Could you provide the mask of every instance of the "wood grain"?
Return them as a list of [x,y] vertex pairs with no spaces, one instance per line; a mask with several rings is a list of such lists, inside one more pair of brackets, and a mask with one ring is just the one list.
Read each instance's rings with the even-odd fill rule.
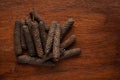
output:
[[[118,0],[29,0],[0,0],[0,80],[54,80],[120,80],[120,9],[120,1]],[[13,34],[14,26],[14,22],[17,20],[24,20],[32,9],[33,7],[38,13],[45,21],[49,26],[51,22],[51,21],[56,20],[62,24],[63,25],[68,18],[72,18],[76,21],[75,22],[74,26],[66,38],[72,34],[76,35],[77,39],[76,43],[71,48],[77,47],[82,49],[82,54],[78,57],[72,58],[60,61],[57,65],[56,67],[47,67],[39,66],[23,65],[17,64],[17,60],[14,53]]]

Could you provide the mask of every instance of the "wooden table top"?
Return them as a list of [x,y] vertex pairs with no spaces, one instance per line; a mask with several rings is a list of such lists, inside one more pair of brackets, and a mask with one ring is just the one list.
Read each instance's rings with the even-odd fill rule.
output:
[[[0,80],[120,80],[120,0],[0,0]],[[56,20],[57,21],[63,25],[69,19],[67,18],[72,18],[75,20],[75,24],[70,32],[67,36],[67,37],[72,34],[75,34],[77,37],[76,43],[70,48],[81,48],[82,52],[80,56],[60,61],[55,67],[36,66],[26,65],[21,65],[17,63],[17,61],[16,57],[14,53],[14,44],[13,38],[14,24],[16,20],[24,20],[28,15],[28,13],[34,8],[37,13],[45,20],[48,25],[50,25],[52,21]]]

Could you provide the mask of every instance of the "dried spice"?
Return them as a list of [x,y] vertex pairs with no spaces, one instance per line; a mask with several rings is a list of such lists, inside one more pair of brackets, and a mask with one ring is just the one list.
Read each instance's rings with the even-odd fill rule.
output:
[[44,23],[45,29],[47,33],[49,30],[49,28],[45,23],[38,15],[34,10],[29,13],[31,21],[32,20],[33,21],[37,21],[39,24],[40,22]]
[[55,61],[59,61],[58,60],[60,56],[60,35],[61,31],[60,24],[57,24],[57,26],[55,30],[54,40],[53,45],[53,56],[55,60]]
[[65,54],[60,58],[62,59],[69,58],[73,56],[79,55],[81,51],[80,48],[76,48],[74,49],[67,50],[63,53]]
[[[27,19],[25,19],[25,25],[27,25],[30,31],[31,30],[32,22],[31,18],[28,17]],[[30,32],[31,32],[31,31]]]
[[35,65],[41,65],[42,63],[46,64],[44,63],[50,59],[52,58],[50,57],[49,57],[42,59],[37,57],[33,57],[26,55],[22,55],[18,57],[18,63],[30,64]]
[[46,43],[45,50],[45,54],[48,55],[52,47],[53,40],[55,31],[56,25],[57,27],[57,22],[53,21],[55,22],[52,22],[52,24],[48,33],[48,37]]
[[29,13],[32,20],[33,22],[34,20],[37,21],[39,23],[41,20],[39,16],[38,17],[37,12],[36,14],[34,10]]
[[21,41],[21,45],[23,50],[26,50],[27,48],[24,35],[23,32],[23,27],[22,27],[24,24],[25,23],[21,23],[21,35],[20,39]]
[[61,48],[66,48],[70,46],[74,41],[75,43],[75,35],[73,35],[68,38],[68,39],[61,43]]
[[45,23],[42,21],[40,21],[39,25],[39,29],[41,41],[42,43],[43,49],[45,49],[46,42],[47,38],[47,34],[45,30]]
[[66,34],[70,29],[73,25],[74,24],[74,20],[72,18],[68,19],[68,20],[62,28],[61,39],[63,39]]
[[41,42],[39,30],[37,22],[32,22],[32,27],[31,25],[32,29],[31,27],[32,31],[31,29],[32,32],[33,40],[34,41],[36,50],[39,57],[43,57],[44,52],[43,51]]
[[34,45],[32,38],[32,37],[29,30],[27,25],[23,25],[23,29],[26,43],[27,45],[28,51],[30,56],[35,56],[36,54],[35,48]]
[[14,45],[15,53],[17,56],[22,54],[22,50],[20,38],[21,32],[21,22],[20,21],[16,21],[15,23],[14,34]]
[[[16,21],[15,24],[14,38],[15,44],[15,52],[18,57],[18,63],[28,64],[37,65],[51,66],[55,66],[56,61],[67,58],[77,55],[79,55],[81,51],[80,48],[68,49],[68,47],[72,45],[75,41],[75,35],[70,36],[69,38],[64,41],[61,40],[65,37],[65,36],[69,30],[70,30],[74,23],[74,21],[73,19],[69,19],[63,27],[59,26],[61,25],[55,21],[53,21],[51,26],[49,28],[49,26],[45,24],[44,20],[42,20],[34,10],[30,12],[28,17],[25,21],[24,23],[20,22],[21,21]],[[22,49],[28,51],[28,54],[22,54]],[[66,50],[67,49],[69,50]]]

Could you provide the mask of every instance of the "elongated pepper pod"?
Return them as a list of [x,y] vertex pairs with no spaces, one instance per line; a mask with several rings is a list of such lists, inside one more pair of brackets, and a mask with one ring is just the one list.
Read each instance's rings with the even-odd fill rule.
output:
[[16,21],[15,23],[14,34],[14,45],[15,53],[17,56],[22,54],[22,50],[20,38],[21,32],[21,22],[20,21]]
[[44,53],[43,50],[41,42],[40,35],[39,31],[38,24],[37,22],[32,22],[32,28],[31,28],[34,44],[35,42],[35,46],[38,56],[42,58]]
[[57,22],[53,21],[55,22],[52,22],[52,24],[48,33],[48,35],[45,48],[45,54],[48,55],[52,47],[53,40],[55,32],[55,29],[57,25]]
[[63,39],[66,34],[70,29],[73,25],[74,24],[74,20],[71,18],[69,19],[68,20],[64,26],[62,28],[61,39]]
[[75,35],[71,35],[68,39],[61,43],[61,48],[65,48],[65,49],[70,46],[74,41],[75,43]]
[[40,21],[39,25],[39,29],[41,41],[43,48],[45,51],[45,47],[47,38],[47,34],[45,30],[45,25],[43,21]]
[[61,31],[60,24],[57,24],[57,26],[55,30],[55,32],[53,44],[53,56],[55,60],[55,61],[59,61],[58,60],[60,56],[60,37]]
[[27,25],[23,25],[23,29],[26,43],[27,45],[28,51],[30,56],[35,56],[36,54],[35,48],[34,45],[32,38],[32,37],[29,30]]
[[21,35],[20,41],[21,39],[21,45],[23,50],[26,50],[27,48],[24,35],[23,32],[23,27],[22,27],[24,24],[23,22],[21,25]]
[[22,55],[18,57],[18,63],[29,64],[36,65],[40,65],[44,63],[45,65],[46,61],[47,61],[52,58],[50,57],[49,57],[42,59],[36,57],[32,57],[27,55]]
[[65,54],[60,58],[63,59],[68,58],[74,56],[79,55],[81,51],[80,48],[76,48],[74,49],[67,50],[63,53]]

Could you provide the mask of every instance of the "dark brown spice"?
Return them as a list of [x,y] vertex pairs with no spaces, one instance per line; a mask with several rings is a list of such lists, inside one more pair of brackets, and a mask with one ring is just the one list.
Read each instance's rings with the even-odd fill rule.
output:
[[37,21],[39,23],[41,20],[37,13],[33,10],[29,13],[32,21]]
[[23,30],[25,38],[26,43],[27,45],[28,51],[30,56],[35,56],[36,54],[35,48],[34,45],[32,38],[32,37],[29,30],[27,25],[23,25]]
[[39,57],[43,57],[43,53],[44,54],[42,46],[40,37],[39,28],[37,22],[32,22],[32,27],[31,25],[32,29],[31,27],[32,31],[31,29],[32,32],[33,40],[34,41],[36,50]]
[[45,30],[45,24],[42,20],[41,22],[40,20],[39,27],[40,36],[43,48],[45,51],[45,47],[47,38],[47,34]]
[[[16,21],[15,24],[14,38],[15,46],[15,52],[18,57],[18,63],[28,64],[37,65],[51,66],[55,66],[55,64],[58,60],[67,58],[75,56],[80,54],[81,50],[80,48],[76,48],[68,50],[66,50],[74,41],[75,43],[75,35],[70,36],[70,37],[63,42],[62,41],[62,40],[74,24],[74,20],[72,18],[68,19],[68,20],[62,28],[56,21],[53,21],[51,27],[48,26],[38,15],[33,9],[29,14],[28,18],[25,21],[25,22]],[[29,49],[28,50],[28,53],[29,55],[22,54],[22,49],[25,50]]]
[[63,59],[68,58],[74,56],[79,55],[81,51],[80,48],[76,48],[74,49],[67,50],[63,53],[65,54],[60,58]]
[[61,31],[60,24],[57,24],[57,26],[55,30],[55,32],[53,44],[53,56],[55,60],[55,61],[59,61],[58,60],[60,56],[60,35]]
[[48,33],[48,35],[45,48],[45,54],[48,55],[52,47],[53,40],[55,31],[56,25],[57,27],[57,22],[55,21],[53,22],[52,23],[52,24]]
[[21,32],[21,22],[20,21],[16,21],[15,23],[14,34],[14,45],[15,53],[17,56],[22,54],[22,50],[20,38]]
[[68,20],[62,28],[61,26],[61,33],[62,31],[61,35],[61,39],[63,39],[64,38],[66,34],[70,29],[73,25],[74,24],[74,20],[71,18],[69,19]]
[[43,21],[33,9],[29,14],[30,14],[30,17],[32,21],[37,21],[39,25],[40,20],[41,21],[44,23],[46,32],[50,31],[49,30],[49,27],[45,24],[44,19]]
[[27,48],[24,35],[23,32],[23,27],[22,26],[24,25],[23,21],[21,24],[21,38],[20,36],[21,41],[21,45],[23,50],[26,50]]
[[27,17],[29,18],[25,19],[25,25],[27,25],[29,29],[30,30],[31,30],[32,22],[31,18]]
[[18,63],[29,64],[36,65],[40,65],[45,62],[49,60],[50,59],[52,58],[50,57],[46,57],[48,58],[41,59],[37,57],[33,57],[26,55],[22,55],[18,57]]
[[75,43],[75,35],[73,35],[68,38],[68,39],[61,43],[61,48],[65,48],[65,49],[70,46],[74,41]]

